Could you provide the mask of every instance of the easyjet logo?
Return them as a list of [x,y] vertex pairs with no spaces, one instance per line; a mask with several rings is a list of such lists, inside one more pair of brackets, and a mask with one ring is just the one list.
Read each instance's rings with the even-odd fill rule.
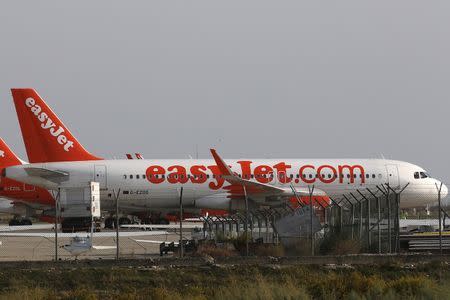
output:
[[68,139],[64,133],[65,132],[64,128],[55,124],[53,120],[49,117],[47,113],[43,112],[41,107],[36,103],[34,98],[29,97],[25,100],[25,104],[41,123],[41,127],[49,132],[56,140],[60,145],[63,145],[64,150],[68,152],[72,148],[74,143]]
[[[319,182],[330,184],[337,181],[342,184],[347,182],[352,184],[358,181],[363,185],[366,179],[365,170],[361,165],[337,165],[339,166],[325,165],[318,166],[310,165],[301,166],[298,170],[292,170],[292,166],[284,162],[280,162],[274,165],[253,165],[253,161],[238,161],[241,170],[236,175],[248,180],[253,179],[261,183],[270,183],[276,180],[281,183],[298,183],[303,182],[307,184],[312,184]],[[147,168],[146,172],[147,180],[154,184],[159,184],[166,182],[173,184],[184,184],[190,182],[196,184],[202,184],[209,181],[209,188],[215,190],[222,188],[225,182],[217,165],[212,165],[208,166],[202,165],[193,165],[189,169],[181,165],[173,165],[166,168],[159,165],[152,165]]]

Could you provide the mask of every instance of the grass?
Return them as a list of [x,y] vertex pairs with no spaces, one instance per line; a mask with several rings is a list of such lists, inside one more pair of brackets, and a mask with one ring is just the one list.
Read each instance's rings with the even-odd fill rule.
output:
[[450,299],[450,267],[445,264],[426,264],[415,267],[397,265],[375,266],[358,266],[351,268],[336,268],[312,266],[292,266],[288,267],[266,266],[192,267],[144,268],[109,267],[35,270],[4,269],[0,271],[0,299],[101,299],[105,298],[128,299],[306,299]]

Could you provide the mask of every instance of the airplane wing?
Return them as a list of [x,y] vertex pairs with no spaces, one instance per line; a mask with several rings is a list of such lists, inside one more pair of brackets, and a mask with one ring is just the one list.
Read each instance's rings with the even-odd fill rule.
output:
[[92,248],[96,250],[106,250],[115,249],[118,247],[114,246],[101,246],[93,245]]
[[[310,192],[307,188],[296,188],[296,189],[294,194],[291,187],[284,187],[261,183],[254,180],[245,179],[232,172],[230,168],[217,153],[215,149],[210,149],[212,155],[221,173],[221,175],[230,185],[223,188],[229,191],[229,198],[243,198],[246,192],[249,197],[259,198],[276,197],[291,197],[296,196],[295,193],[300,196],[309,196]],[[314,189],[312,196],[326,196],[326,193],[319,189]]]
[[43,224],[41,225],[35,225],[15,226],[0,226],[0,234],[3,232],[13,232],[17,231],[34,230],[41,230],[52,229],[54,225],[50,224]]
[[[137,225],[139,224],[135,224],[133,225],[123,225],[119,226],[122,228],[135,229],[179,229],[180,227],[178,223],[178,225],[174,224],[165,225],[161,224],[143,224]],[[183,229],[189,229],[202,228],[202,225],[196,224],[183,224]]]
[[27,167],[25,169],[26,173],[30,176],[36,177],[40,177],[54,182],[56,180],[69,176],[69,174],[65,172],[52,170],[47,169],[43,168]]

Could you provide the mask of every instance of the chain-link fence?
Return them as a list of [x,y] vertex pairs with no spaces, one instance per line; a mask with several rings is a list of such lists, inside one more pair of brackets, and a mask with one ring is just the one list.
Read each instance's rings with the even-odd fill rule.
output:
[[[148,225],[134,225],[121,227],[118,241],[116,230],[101,228],[101,232],[59,233],[56,239],[53,224],[38,224],[31,226],[16,226],[0,225],[0,261],[14,260],[93,259],[146,258],[167,253],[179,256],[181,239],[187,255],[199,248],[221,248],[223,255],[296,255],[339,255],[357,253],[389,254],[404,251],[426,250],[445,251],[450,249],[450,243],[444,223],[449,223],[445,207],[434,206],[426,213],[419,213],[412,209],[406,210],[402,208],[402,201],[408,202],[408,185],[392,188],[388,184],[349,192],[332,198],[320,199],[313,196],[300,198],[296,206],[289,202],[277,207],[262,207],[223,216],[213,216],[201,217],[198,223],[183,222],[183,229],[179,229],[179,223],[172,223],[166,226]],[[408,226],[402,226],[404,216],[409,216]],[[430,225],[424,226],[424,217],[428,218]],[[436,204],[438,199],[435,192]]]

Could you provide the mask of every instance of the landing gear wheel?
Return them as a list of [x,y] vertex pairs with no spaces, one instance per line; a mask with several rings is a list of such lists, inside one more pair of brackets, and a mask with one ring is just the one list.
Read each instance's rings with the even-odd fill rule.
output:
[[32,221],[29,219],[22,219],[21,221],[21,225],[31,226],[32,225]]
[[32,223],[30,219],[26,219],[14,218],[9,221],[9,226],[28,226],[32,225]]
[[105,219],[105,226],[104,224],[105,229],[113,229],[114,227],[114,223],[115,225],[114,219],[110,217],[109,217]]
[[170,224],[169,220],[165,219],[166,218],[162,218],[159,220],[159,224],[165,225],[169,225]]

